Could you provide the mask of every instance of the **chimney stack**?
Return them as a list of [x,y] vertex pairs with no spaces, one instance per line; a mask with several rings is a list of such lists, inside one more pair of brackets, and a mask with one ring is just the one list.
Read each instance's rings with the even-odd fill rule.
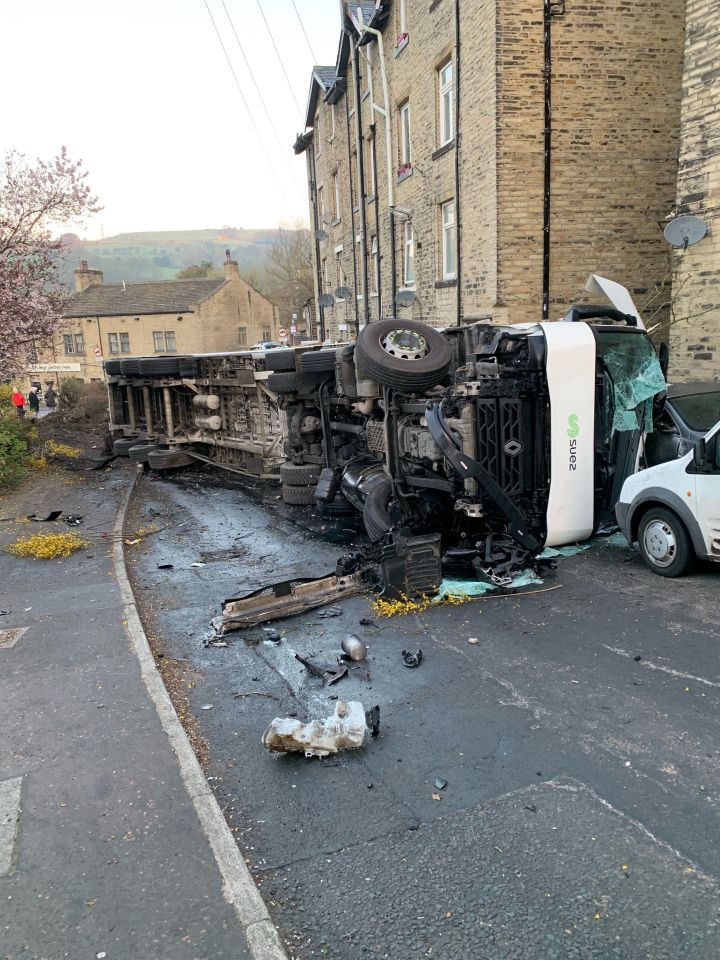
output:
[[230,280],[234,277],[239,277],[239,271],[238,262],[231,259],[231,253],[229,249],[226,249],[226,259],[224,263],[224,275],[226,280]]
[[103,283],[103,271],[88,268],[88,262],[82,259],[79,263],[79,269],[74,270],[74,287],[76,293],[82,292],[92,285]]

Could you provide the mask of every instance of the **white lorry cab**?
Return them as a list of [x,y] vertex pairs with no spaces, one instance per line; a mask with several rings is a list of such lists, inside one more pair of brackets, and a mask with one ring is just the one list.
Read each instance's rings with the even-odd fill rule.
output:
[[625,480],[615,511],[622,532],[630,544],[638,543],[641,555],[646,565],[657,574],[668,577],[680,576],[689,571],[697,558],[720,562],[720,422],[703,437],[695,442],[693,450],[678,459],[648,468],[632,475]]

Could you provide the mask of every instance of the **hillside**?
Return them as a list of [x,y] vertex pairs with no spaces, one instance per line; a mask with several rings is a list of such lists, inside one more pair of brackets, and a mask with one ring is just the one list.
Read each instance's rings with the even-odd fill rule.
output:
[[87,241],[74,234],[64,234],[65,251],[59,269],[62,282],[72,289],[73,271],[81,260],[87,260],[90,267],[103,270],[105,282],[130,282],[171,279],[183,268],[207,259],[220,269],[228,248],[233,258],[238,261],[241,272],[261,265],[279,232],[273,229],[242,229],[223,227],[219,229],[176,231],[138,232],[118,234],[99,241]]

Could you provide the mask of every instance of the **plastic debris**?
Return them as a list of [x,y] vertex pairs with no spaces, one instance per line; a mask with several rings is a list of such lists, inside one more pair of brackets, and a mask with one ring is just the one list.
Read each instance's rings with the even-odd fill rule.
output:
[[199,562],[194,562],[190,564],[190,566],[196,568],[200,567],[204,567],[206,564],[203,562],[201,562],[197,561]]
[[467,641],[470,645],[475,645],[479,644],[479,638],[475,637],[469,637]]
[[280,643],[282,639],[282,634],[276,628],[270,627],[264,627],[263,631],[265,634],[267,641],[274,643]]
[[212,709],[213,709],[214,704],[205,704],[201,706],[201,710],[208,711]]
[[329,606],[316,615],[320,618],[328,618],[341,616],[343,614],[343,610],[341,608],[333,606]]
[[357,701],[337,701],[333,715],[327,718],[313,720],[306,723],[290,718],[275,718],[266,729],[262,737],[263,746],[269,751],[277,753],[302,752],[307,757],[325,757],[344,749],[356,749],[362,746],[368,729],[363,705]]
[[52,522],[60,518],[62,514],[62,510],[53,510],[48,513],[47,516],[39,516],[35,514],[31,514],[27,515],[27,519],[37,522]]
[[414,653],[403,649],[402,654],[403,664],[407,667],[411,668],[418,667],[422,661],[422,651],[418,650]]
[[365,712],[366,723],[371,732],[371,736],[374,737],[378,736],[380,725],[380,709],[379,705],[375,705]]
[[174,565],[172,563],[166,562],[164,563],[158,563],[157,565],[157,569],[161,570],[170,569],[174,569]]
[[365,660],[367,653],[367,647],[360,638],[353,634],[347,634],[340,644],[343,651],[349,659],[355,662],[359,662]]
[[445,779],[438,776],[435,780],[435,786],[437,790],[442,790],[448,785],[448,781]]

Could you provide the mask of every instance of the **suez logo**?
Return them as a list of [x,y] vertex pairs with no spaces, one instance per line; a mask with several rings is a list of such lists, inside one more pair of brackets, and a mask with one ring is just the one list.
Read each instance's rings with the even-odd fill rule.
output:
[[569,452],[569,465],[568,469],[575,472],[577,468],[577,438],[580,432],[579,419],[578,414],[571,414],[568,418],[567,434],[570,439]]

